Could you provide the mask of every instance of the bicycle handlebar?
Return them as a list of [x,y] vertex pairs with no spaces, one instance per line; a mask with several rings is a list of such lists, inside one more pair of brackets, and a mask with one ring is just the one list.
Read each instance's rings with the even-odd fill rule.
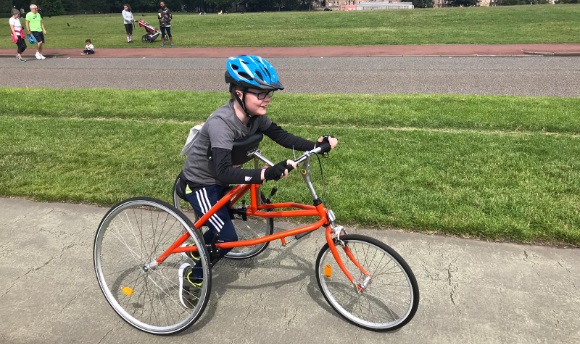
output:
[[312,150],[304,152],[300,157],[295,160],[295,163],[298,164],[302,162],[308,158],[309,157],[315,154],[323,154],[328,152],[332,149],[331,148],[330,144],[327,142],[321,142],[320,145]]
[[[293,161],[298,165],[311,156],[315,154],[321,154],[329,152],[332,148],[328,142],[322,142],[319,146],[311,150],[305,152],[299,157]],[[265,157],[261,153],[258,149],[254,149],[247,154],[247,155],[256,157],[267,164],[267,165],[271,167],[275,165],[275,164]]]
[[[331,149],[330,143],[326,142],[322,142],[319,146],[317,143],[317,147],[311,150],[304,152],[301,156],[294,160],[297,165],[303,162],[308,159],[313,155],[318,154],[322,154],[330,151]],[[271,167],[276,165],[262,155],[262,154],[258,148],[248,152],[248,156],[252,156],[262,161]],[[303,175],[303,176],[308,187],[314,200],[318,200],[319,199],[309,177],[309,172]]]

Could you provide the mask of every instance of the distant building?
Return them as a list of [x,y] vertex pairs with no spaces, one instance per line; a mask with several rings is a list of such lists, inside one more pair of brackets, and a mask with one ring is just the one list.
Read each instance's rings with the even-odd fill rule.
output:
[[384,1],[380,2],[374,2],[367,1],[363,2],[359,2],[356,6],[357,10],[379,10],[402,9],[413,9],[414,5],[410,2],[391,1],[391,2]]
[[[325,7],[335,10],[341,10],[345,11],[358,10],[387,9],[405,9],[409,8],[409,3],[412,9],[413,7],[411,2],[403,2],[400,0],[392,0],[388,1],[380,0],[324,0]],[[498,0],[480,0],[477,6],[487,7],[492,6],[496,6]],[[447,0],[433,0],[433,7],[438,8],[447,6],[446,5]],[[555,0],[548,0],[548,3],[555,4]]]
[[325,0],[325,7],[334,10],[348,11],[357,10],[376,10],[399,9],[410,9],[415,8],[411,2],[403,2],[400,0],[392,0],[388,1],[380,0],[335,0],[333,1],[329,0]]

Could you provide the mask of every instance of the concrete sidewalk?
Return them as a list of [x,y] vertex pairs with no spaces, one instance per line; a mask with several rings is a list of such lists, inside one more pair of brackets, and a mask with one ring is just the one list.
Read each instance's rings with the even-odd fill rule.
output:
[[[406,46],[402,45],[370,46],[342,46],[290,47],[259,47],[193,48],[167,47],[161,48],[160,43],[148,44],[135,43],[133,47],[114,49],[99,49],[97,46],[95,55],[81,56],[82,49],[52,49],[48,43],[43,52],[46,57],[72,57],[85,58],[116,57],[139,58],[148,57],[152,58],[217,57],[226,57],[244,54],[249,54],[267,57],[350,57],[373,56],[516,56],[537,55],[560,56],[580,56],[580,43],[558,44],[527,44],[483,45],[454,44],[446,45],[418,45]],[[0,56],[15,56],[17,49],[0,49]],[[27,58],[34,58],[35,46],[29,46],[28,50],[22,55]]]
[[97,226],[108,209],[94,206],[56,203],[41,203],[18,199],[0,198],[0,320],[0,343],[7,343],[217,343],[413,343],[580,343],[580,250],[486,242],[389,230],[382,231],[358,229],[353,232],[372,236],[389,244],[405,258],[418,278],[421,296],[419,309],[414,319],[405,327],[395,333],[377,333],[363,330],[344,321],[326,303],[318,288],[314,274],[315,258],[324,241],[323,233],[319,231],[306,238],[283,247],[277,242],[256,258],[244,261],[222,261],[215,269],[210,302],[201,319],[189,330],[171,337],[162,337],[145,334],[124,323],[108,305],[97,284],[92,263],[92,243]]

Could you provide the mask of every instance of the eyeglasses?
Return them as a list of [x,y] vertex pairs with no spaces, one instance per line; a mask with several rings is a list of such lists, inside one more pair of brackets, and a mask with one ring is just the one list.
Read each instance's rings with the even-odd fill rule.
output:
[[275,91],[276,90],[272,90],[265,92],[254,92],[247,90],[246,93],[254,94],[257,98],[259,100],[263,100],[266,98],[271,98],[273,95]]

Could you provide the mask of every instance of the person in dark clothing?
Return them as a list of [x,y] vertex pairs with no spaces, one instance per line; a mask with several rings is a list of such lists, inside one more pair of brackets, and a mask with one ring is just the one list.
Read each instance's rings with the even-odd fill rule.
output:
[[162,39],[162,47],[165,46],[165,41],[168,37],[170,44],[171,48],[174,45],[172,40],[171,27],[172,13],[170,9],[166,6],[164,2],[160,2],[160,8],[158,11],[158,18],[159,20]]

